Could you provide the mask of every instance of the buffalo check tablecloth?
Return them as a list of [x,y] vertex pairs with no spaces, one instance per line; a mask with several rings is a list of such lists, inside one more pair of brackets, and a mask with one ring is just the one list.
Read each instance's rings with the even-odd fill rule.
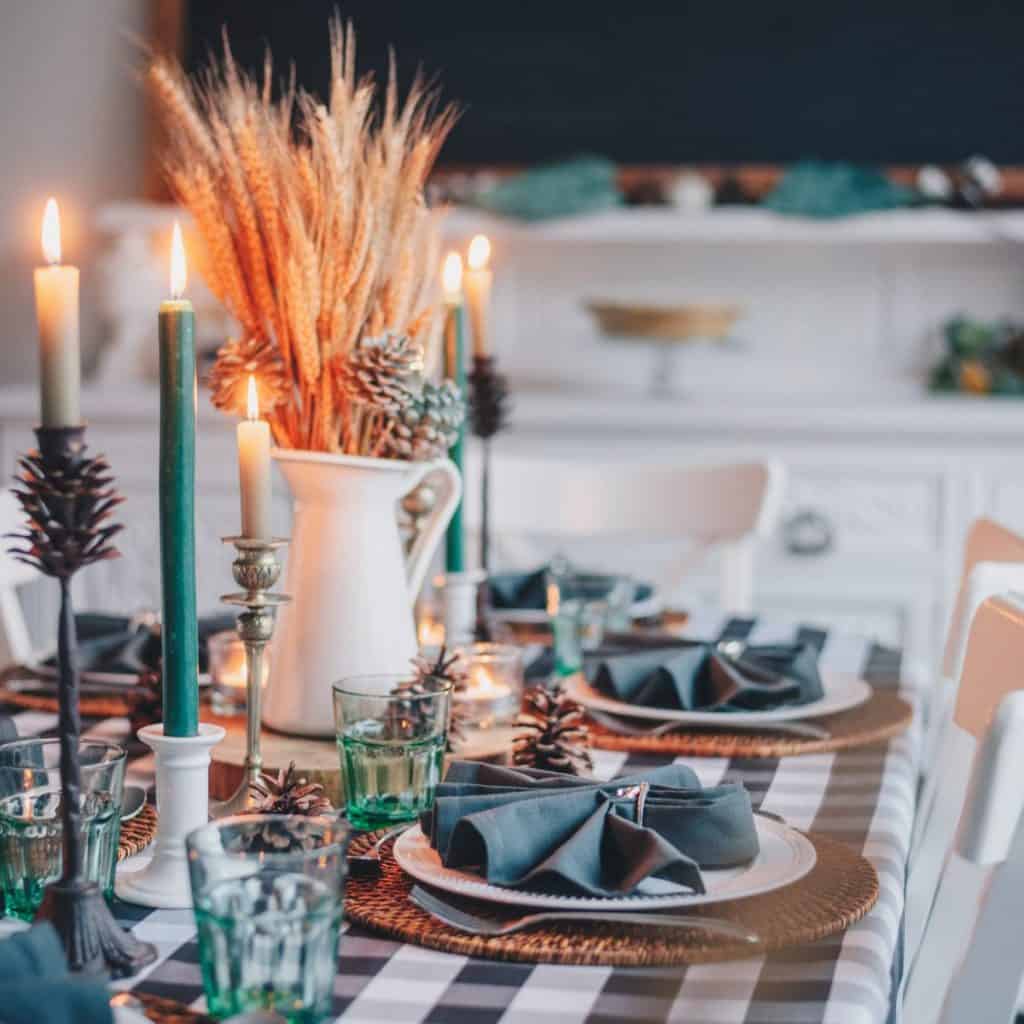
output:
[[[843,934],[821,942],[743,961],[674,968],[609,968],[501,963],[436,952],[382,938],[355,927],[341,938],[334,1008],[338,1020],[351,1024],[601,1024],[620,1021],[699,1024],[881,1024],[889,1015],[894,963],[898,949],[906,864],[913,816],[920,729],[916,727],[888,744],[830,754],[767,759],[680,759],[695,769],[706,786],[723,779],[743,781],[756,806],[784,817],[791,825],[847,842],[871,860],[880,876],[881,897],[867,917]],[[700,615],[688,631],[691,635],[768,642],[799,638],[819,646],[822,670],[858,674],[880,688],[900,686],[900,655],[861,636],[779,622]],[[115,909],[120,921],[160,949],[158,963],[120,986],[165,996],[200,1009],[204,1007],[194,925],[190,911],[155,911],[119,903]],[[666,763],[667,757],[596,752],[597,773],[604,778],[636,766]],[[56,716],[26,712],[13,715],[22,736],[53,731]],[[121,718],[88,723],[91,734],[124,738],[128,724]],[[152,761],[146,756],[130,763],[129,774],[137,781],[151,781]]]

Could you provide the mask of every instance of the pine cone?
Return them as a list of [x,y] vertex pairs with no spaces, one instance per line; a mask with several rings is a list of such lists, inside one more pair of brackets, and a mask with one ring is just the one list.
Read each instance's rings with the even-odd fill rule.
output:
[[589,732],[583,723],[584,713],[581,705],[564,694],[553,693],[538,685],[528,690],[524,696],[524,709],[517,718],[517,725],[522,733],[514,740],[513,759],[515,765],[579,775],[585,769],[591,772],[593,764],[589,751]]
[[390,426],[391,434],[386,448],[387,457],[425,461],[444,456],[458,438],[460,428],[465,417],[465,405],[458,387],[449,379],[438,385],[424,381],[419,395],[412,398]]
[[142,727],[163,721],[162,678],[161,670],[157,668],[142,672],[128,698],[130,709],[130,726],[133,737]]
[[458,741],[464,740],[472,719],[471,711],[461,702],[454,701],[454,695],[464,691],[468,685],[468,673],[458,653],[448,655],[446,646],[442,645],[435,660],[430,660],[421,654],[412,659],[415,672],[415,678],[399,687],[393,692],[412,696],[432,692],[438,682],[451,685],[453,698],[451,705],[447,745],[448,752],[453,751],[453,740]]
[[24,528],[8,535],[22,547],[11,547],[10,555],[51,577],[68,578],[81,568],[98,561],[118,557],[118,552],[110,541],[122,528],[119,524],[103,525],[123,499],[115,493],[109,466],[103,456],[85,457],[83,443],[62,453],[43,455],[38,450],[19,458],[17,484],[13,489],[29,521]]
[[289,388],[284,366],[272,343],[266,339],[248,338],[229,339],[218,351],[216,360],[209,373],[207,383],[211,390],[211,401],[220,410],[243,415],[246,411],[248,380],[250,375],[255,376],[259,390],[260,408],[264,413],[283,403],[288,398]]
[[263,773],[258,782],[251,784],[250,790],[258,799],[258,803],[250,813],[263,814],[318,816],[333,813],[334,808],[324,794],[322,784],[310,783],[304,778],[296,777],[295,763],[291,762],[286,770],[279,771],[276,777]]
[[423,367],[422,348],[407,337],[389,334],[378,340],[366,340],[358,347],[335,360],[335,372],[339,389],[349,400],[396,417],[407,407],[414,397],[414,383]]

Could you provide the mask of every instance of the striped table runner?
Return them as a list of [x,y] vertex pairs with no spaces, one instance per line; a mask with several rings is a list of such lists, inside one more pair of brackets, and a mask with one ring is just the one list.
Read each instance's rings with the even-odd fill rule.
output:
[[[342,938],[335,996],[336,1018],[349,1024],[605,1024],[620,1021],[699,1024],[880,1024],[888,1018],[892,970],[903,903],[904,876],[912,822],[919,733],[916,729],[884,746],[829,754],[759,760],[679,758],[696,770],[705,785],[726,779],[744,782],[756,806],[780,815],[795,827],[814,830],[853,845],[873,862],[882,881],[880,901],[867,917],[844,934],[807,946],[738,962],[675,968],[613,968],[507,964],[461,957],[381,939],[361,929],[352,929]],[[849,634],[767,621],[705,617],[691,628],[695,637],[746,638],[759,643],[800,639],[819,647],[822,669],[859,674],[881,688],[899,686],[899,654]],[[203,1007],[195,932],[190,911],[148,911],[118,904],[118,917],[161,951],[157,964],[121,985]],[[628,768],[666,763],[671,757],[597,752],[597,775],[608,778]],[[14,715],[21,735],[52,731],[56,717],[29,712]],[[127,731],[124,719],[91,723],[91,734],[117,738]],[[144,782],[152,776],[149,757],[131,762],[129,774]]]

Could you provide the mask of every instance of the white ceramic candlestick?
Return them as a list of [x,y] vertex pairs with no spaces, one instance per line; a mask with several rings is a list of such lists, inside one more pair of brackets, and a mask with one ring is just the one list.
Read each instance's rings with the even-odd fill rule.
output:
[[138,738],[154,751],[158,821],[152,859],[144,870],[119,876],[115,884],[115,892],[122,900],[154,908],[171,909],[191,908],[192,902],[185,847],[185,836],[208,822],[208,775],[211,748],[224,738],[225,730],[219,726],[200,722],[198,735],[190,737],[165,737],[162,723],[145,727],[138,732]]
[[471,570],[463,572],[449,573],[443,576],[443,597],[445,642],[448,647],[467,645],[473,643],[477,619],[477,604],[479,587],[486,578],[486,574],[481,570]]

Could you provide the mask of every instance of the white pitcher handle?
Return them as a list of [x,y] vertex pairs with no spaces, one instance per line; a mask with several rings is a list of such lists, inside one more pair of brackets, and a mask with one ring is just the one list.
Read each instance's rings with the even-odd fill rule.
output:
[[427,477],[436,474],[443,482],[439,498],[426,522],[415,538],[407,558],[407,574],[410,597],[410,603],[414,603],[419,592],[434,552],[457,507],[462,494],[462,478],[454,463],[448,457],[419,464],[407,479],[407,488],[405,493],[409,493]]

